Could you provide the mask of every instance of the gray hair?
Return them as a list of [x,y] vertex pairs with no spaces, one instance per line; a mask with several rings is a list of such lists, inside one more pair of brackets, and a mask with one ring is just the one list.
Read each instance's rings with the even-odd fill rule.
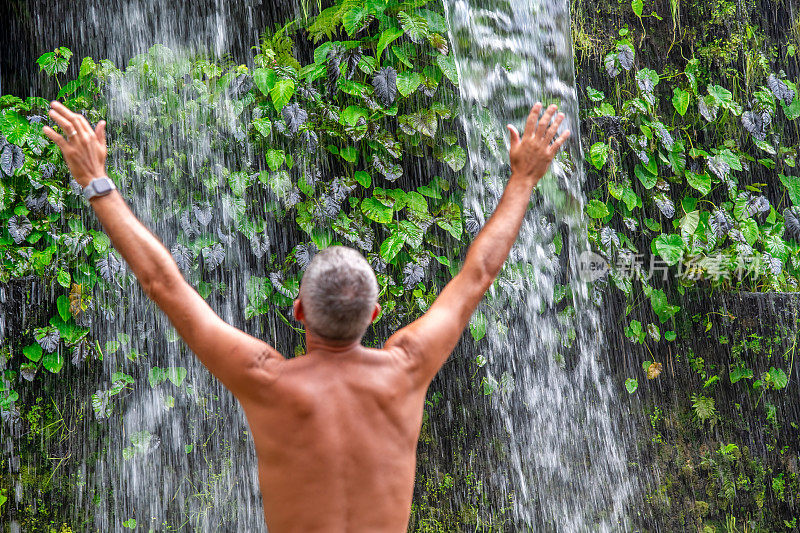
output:
[[336,340],[353,340],[361,338],[370,324],[378,295],[378,286],[376,276],[366,259],[356,250],[342,246],[334,246],[319,252],[308,266],[301,280],[299,297],[304,308],[306,327],[315,334],[327,339]]

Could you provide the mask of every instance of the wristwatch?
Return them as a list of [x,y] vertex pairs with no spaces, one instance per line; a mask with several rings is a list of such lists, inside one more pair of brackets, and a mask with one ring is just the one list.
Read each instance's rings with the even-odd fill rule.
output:
[[110,178],[103,176],[105,177],[94,178],[83,190],[83,195],[88,200],[98,196],[103,196],[107,195],[117,188]]

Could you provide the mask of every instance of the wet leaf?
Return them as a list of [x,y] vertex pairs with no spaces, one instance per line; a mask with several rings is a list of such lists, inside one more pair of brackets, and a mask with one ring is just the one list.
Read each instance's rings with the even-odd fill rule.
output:
[[108,417],[113,413],[113,408],[110,402],[110,395],[108,391],[97,390],[91,397],[93,409],[97,420],[100,420]]
[[590,148],[590,160],[594,167],[600,171],[607,161],[610,151],[610,145],[603,142],[595,142]]
[[459,80],[458,73],[453,55],[440,56],[437,56],[437,63],[445,77],[454,85],[458,87],[459,85]]
[[375,89],[375,93],[383,107],[390,107],[396,99],[398,88],[397,84],[398,78],[397,71],[391,67],[385,67],[376,72],[372,79],[372,84]]
[[29,219],[25,216],[15,215],[8,220],[8,227],[9,233],[16,244],[20,244],[31,232],[33,228]]
[[288,103],[294,94],[295,90],[295,83],[291,80],[279,80],[275,85],[270,92],[271,97],[276,110],[281,112]]
[[424,277],[424,270],[421,265],[412,262],[405,265],[403,269],[403,284],[406,289],[409,290],[416,286]]
[[399,164],[389,161],[387,161],[376,154],[372,158],[373,167],[389,181],[393,182],[400,178],[403,174],[402,168]]
[[190,249],[183,245],[178,243],[177,243],[171,248],[171,253],[173,258],[181,270],[188,270],[192,266],[194,258],[193,254]]
[[668,265],[672,266],[677,264],[682,259],[684,251],[684,242],[681,236],[677,234],[670,234],[668,235],[658,235],[653,241],[654,250],[661,256]]
[[675,109],[682,117],[686,114],[690,100],[690,93],[679,88],[675,87],[673,90],[673,95],[672,102]]
[[34,337],[39,345],[47,352],[52,352],[57,349],[60,339],[60,334],[57,328],[51,326],[43,328],[38,328],[34,330]]
[[403,30],[399,28],[392,27],[385,30],[381,35],[378,42],[377,49],[377,59],[380,60],[385,48],[405,33]]
[[398,14],[398,18],[404,31],[413,42],[417,44],[421,44],[428,38],[430,34],[427,22],[422,16],[412,14],[410,15],[404,11],[400,11]]
[[631,70],[633,66],[634,62],[634,51],[631,45],[627,43],[617,45],[617,57],[620,65],[623,69],[627,70]]
[[64,364],[64,360],[62,356],[56,352],[45,354],[42,360],[42,366],[51,373],[56,374],[60,372]]
[[213,245],[202,248],[202,255],[206,268],[213,270],[221,265],[225,257],[225,253],[224,249],[220,243],[214,243]]
[[638,382],[636,379],[632,378],[628,378],[625,382],[625,387],[629,394],[633,394],[638,388]]
[[284,107],[281,113],[286,124],[287,130],[293,134],[296,134],[301,126],[307,122],[309,114],[296,103]]
[[791,105],[795,96],[795,92],[789,88],[789,86],[783,81],[777,78],[774,74],[770,74],[767,80],[767,84],[775,97],[783,102],[787,106]]

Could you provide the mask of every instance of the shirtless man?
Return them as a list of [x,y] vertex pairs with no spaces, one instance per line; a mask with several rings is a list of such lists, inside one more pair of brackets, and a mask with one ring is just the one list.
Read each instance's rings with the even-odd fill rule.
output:
[[568,131],[555,138],[564,115],[537,103],[531,111],[523,137],[509,125],[512,175],[495,213],[471,245],[460,273],[447,285],[423,317],[392,335],[381,350],[361,346],[361,337],[379,313],[377,279],[365,259],[355,250],[338,246],[319,252],[306,270],[294,308],[295,317],[306,327],[307,355],[287,360],[264,341],[246,334],[221,320],[183,277],[167,249],[137,220],[105,175],[106,149],[104,121],[93,130],[86,118],[53,101],[50,116],[66,134],[65,138],[46,126],[43,132],[59,146],[76,181],[80,184],[115,248],[120,252],[151,299],[164,311],[183,339],[215,377],[235,395],[245,411],[255,443],[265,517],[270,532],[404,532],[409,520],[415,471],[415,455],[427,388],[458,342],[475,309],[498,274],[518,234],[532,191],[569,135]]

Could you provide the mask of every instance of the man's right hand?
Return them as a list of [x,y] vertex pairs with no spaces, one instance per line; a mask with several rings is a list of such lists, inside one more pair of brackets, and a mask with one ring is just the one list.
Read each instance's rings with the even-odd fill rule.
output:
[[542,103],[537,103],[532,109],[523,138],[511,125],[511,156],[512,176],[494,213],[471,245],[460,272],[442,291],[423,317],[399,331],[388,340],[385,347],[399,350],[410,364],[409,369],[421,386],[427,386],[452,352],[480,301],[499,273],[518,234],[529,204],[532,190],[545,173],[557,152],[570,135],[568,130],[555,139],[557,131],[564,118],[563,114],[556,115],[557,106],[550,106],[541,117]]
[[512,176],[532,181],[532,185],[536,185],[546,172],[553,159],[564,143],[570,136],[570,131],[566,130],[557,138],[558,129],[565,116],[561,113],[557,113],[558,107],[552,104],[542,115],[542,103],[536,103],[531,110],[523,137],[513,125],[508,125],[511,143],[510,157]]

